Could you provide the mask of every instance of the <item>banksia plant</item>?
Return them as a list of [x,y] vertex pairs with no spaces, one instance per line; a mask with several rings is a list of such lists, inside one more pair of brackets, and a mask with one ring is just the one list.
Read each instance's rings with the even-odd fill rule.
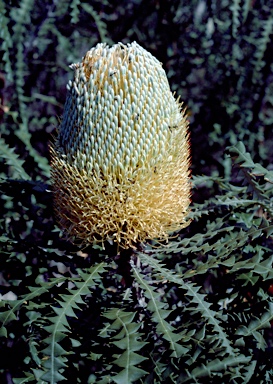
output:
[[125,45],[119,43],[109,48],[106,44],[100,44],[88,51],[81,62],[70,66],[74,71],[74,79],[67,84],[68,93],[63,116],[58,131],[57,137],[52,147],[52,182],[54,197],[54,208],[59,225],[70,240],[77,240],[84,244],[107,240],[116,242],[122,248],[134,247],[137,242],[142,242],[148,239],[167,239],[170,233],[185,227],[188,223],[186,219],[190,198],[190,190],[188,124],[182,105],[171,92],[166,75],[159,61],[135,42]]

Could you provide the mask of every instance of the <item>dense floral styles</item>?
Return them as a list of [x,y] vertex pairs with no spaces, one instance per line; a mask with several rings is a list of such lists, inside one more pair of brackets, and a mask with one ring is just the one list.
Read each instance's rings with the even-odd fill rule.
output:
[[189,144],[187,130],[188,122],[180,104],[171,92],[166,75],[159,61],[136,43],[124,45],[120,43],[109,48],[106,44],[100,44],[88,51],[81,62],[70,66],[74,71],[74,79],[68,83],[68,93],[62,120],[58,129],[58,135],[52,149],[52,180],[55,212],[60,226],[71,240],[78,239],[84,244],[107,240],[114,241],[124,248],[132,247],[135,243],[151,239],[167,239],[169,233],[185,227],[188,223],[186,219],[190,199]]

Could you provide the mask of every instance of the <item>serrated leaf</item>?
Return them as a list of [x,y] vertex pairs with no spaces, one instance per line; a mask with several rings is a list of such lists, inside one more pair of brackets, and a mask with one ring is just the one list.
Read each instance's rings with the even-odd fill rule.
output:
[[262,316],[258,318],[256,317],[252,319],[248,326],[243,325],[239,325],[235,333],[237,335],[246,337],[253,336],[257,341],[262,343],[263,344],[265,343],[264,342],[261,338],[261,334],[257,331],[261,329],[270,328],[271,328],[271,322],[273,319],[273,303],[269,303],[269,311],[265,312]]
[[182,384],[192,380],[192,378],[199,379],[197,378],[213,377],[213,373],[222,372],[220,371],[225,371],[230,367],[234,367],[239,366],[243,364],[248,364],[249,360],[250,362],[251,357],[246,357],[241,355],[234,357],[228,357],[221,360],[217,358],[200,366],[195,368],[190,372],[189,371],[188,376],[182,374],[178,379],[177,383]]
[[148,304],[147,308],[151,311],[153,320],[156,326],[157,332],[166,340],[170,343],[170,347],[172,351],[172,356],[179,357],[188,350],[184,347],[183,347],[177,343],[181,338],[180,334],[173,332],[175,331],[174,327],[169,324],[165,319],[171,312],[163,309],[166,304],[159,300],[159,295],[154,288],[149,285],[135,266],[131,265],[133,269],[135,278],[143,290],[144,295],[148,300]]
[[57,383],[59,381],[66,380],[64,376],[62,375],[57,371],[56,371],[52,373],[48,371],[49,372],[44,373],[41,377],[41,379],[51,383]]
[[32,301],[35,297],[38,297],[45,293],[51,288],[53,287],[61,281],[63,281],[63,278],[59,279],[60,278],[56,279],[52,282],[47,283],[43,283],[43,285],[38,287],[29,287],[30,293],[27,294],[22,296],[19,300],[9,301],[6,302],[11,308],[7,311],[0,313],[0,322],[2,322],[2,327],[4,327],[10,322],[17,319],[16,312],[19,311],[22,306],[27,306],[27,303]]
[[5,159],[7,164],[13,167],[13,177],[16,178],[21,178],[25,180],[30,180],[30,176],[27,174],[23,167],[23,165],[24,161],[19,159],[19,155],[15,154],[14,150],[16,149],[10,147],[5,143],[4,139],[0,137],[0,157],[4,158]]
[[133,383],[137,380],[139,379],[146,374],[147,374],[147,372],[139,368],[135,367],[129,367],[129,369],[127,370],[123,370],[118,374],[114,376],[112,376],[112,379],[115,383],[120,384],[129,384]]
[[101,275],[105,270],[106,264],[103,262],[91,267],[88,271],[78,270],[80,277],[73,278],[73,282],[76,288],[68,290],[69,294],[60,295],[61,300],[56,300],[60,307],[52,307],[57,316],[54,316],[48,319],[52,324],[43,328],[51,334],[44,341],[48,346],[43,351],[48,358],[43,361],[43,367],[49,370],[48,372],[42,376],[42,379],[48,381],[52,384],[54,384],[61,380],[62,375],[57,374],[59,369],[65,367],[65,359],[64,357],[67,352],[58,343],[66,337],[70,327],[68,322],[67,317],[76,316],[72,308],[79,308],[77,304],[85,304],[81,296],[91,293],[90,289],[97,284],[96,281],[101,279]]
[[[154,270],[155,273],[176,284],[181,288],[186,291],[186,295],[189,295],[191,298],[191,302],[196,304],[197,307],[191,306],[186,309],[201,314],[203,318],[205,318],[208,323],[212,325],[214,330],[219,336],[218,342],[224,347],[231,356],[234,355],[234,351],[231,345],[227,335],[224,331],[224,329],[221,325],[221,322],[218,318],[218,313],[210,309],[210,303],[205,301],[205,295],[199,293],[200,287],[196,286],[189,282],[184,281],[181,275],[176,274],[172,271],[170,271],[162,266],[161,263],[154,258],[150,258],[150,257],[144,254],[139,254],[140,259],[145,263],[150,265]],[[178,341],[177,337],[173,337],[177,348],[177,341]]]
[[[56,341],[54,351],[56,357],[60,356],[61,355],[65,355],[63,354],[67,353]],[[49,346],[42,350],[41,352],[45,354],[46,355],[50,355],[50,354],[52,351],[50,344]],[[47,340],[44,340],[44,342],[48,342],[49,340],[45,339]],[[52,338],[47,338],[50,339]],[[65,338],[65,335],[64,336]]]
[[[142,356],[138,354],[133,352],[131,348],[130,347],[130,351],[127,351],[127,350],[119,357],[115,360],[112,362],[115,364],[119,366],[119,367],[126,368],[129,374],[129,372],[130,368],[127,367],[132,366],[134,366],[138,364],[147,359],[147,358]],[[141,347],[136,350],[138,350],[142,348],[142,346],[139,346]],[[118,343],[116,342],[113,344],[117,345]]]
[[146,374],[147,372],[135,366],[147,358],[135,352],[141,350],[147,343],[141,340],[142,334],[138,331],[142,323],[135,323],[133,320],[135,316],[135,312],[128,312],[115,308],[113,308],[104,314],[104,318],[114,321],[107,327],[110,331],[114,331],[118,332],[111,338],[116,340],[111,342],[124,352],[113,361],[112,363],[124,369],[119,374],[113,377],[113,380],[117,383],[125,382],[130,384],[130,383]]

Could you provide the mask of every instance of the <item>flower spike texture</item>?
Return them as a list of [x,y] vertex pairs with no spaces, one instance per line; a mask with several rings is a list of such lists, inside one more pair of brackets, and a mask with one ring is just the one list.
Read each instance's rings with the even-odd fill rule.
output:
[[81,62],[70,66],[74,71],[74,79],[67,84],[68,93],[56,140],[51,147],[52,182],[54,197],[54,208],[57,219],[67,238],[85,245],[107,240],[118,243],[121,248],[135,247],[136,243],[151,239],[168,239],[169,234],[187,226],[190,222],[186,219],[190,202],[191,189],[189,168],[190,156],[187,118],[180,102],[172,94],[165,72],[157,59],[135,42],[126,45],[119,43],[109,47],[102,42],[86,53]]

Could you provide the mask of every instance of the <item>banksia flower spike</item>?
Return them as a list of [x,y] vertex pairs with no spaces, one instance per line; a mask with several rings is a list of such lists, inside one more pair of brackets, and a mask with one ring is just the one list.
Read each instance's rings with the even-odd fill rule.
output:
[[100,44],[88,51],[80,63],[71,65],[74,71],[74,79],[68,83],[68,94],[64,109],[64,114],[58,130],[58,135],[52,149],[52,179],[55,212],[60,226],[71,240],[78,239],[84,244],[107,240],[116,241],[122,249],[132,247],[138,242],[142,242],[148,239],[167,239],[170,232],[176,231],[188,225],[186,217],[190,201],[189,146],[187,130],[188,122],[180,104],[171,92],[166,75],[159,61],[135,42],[125,45],[119,43],[110,48],[105,44]]

